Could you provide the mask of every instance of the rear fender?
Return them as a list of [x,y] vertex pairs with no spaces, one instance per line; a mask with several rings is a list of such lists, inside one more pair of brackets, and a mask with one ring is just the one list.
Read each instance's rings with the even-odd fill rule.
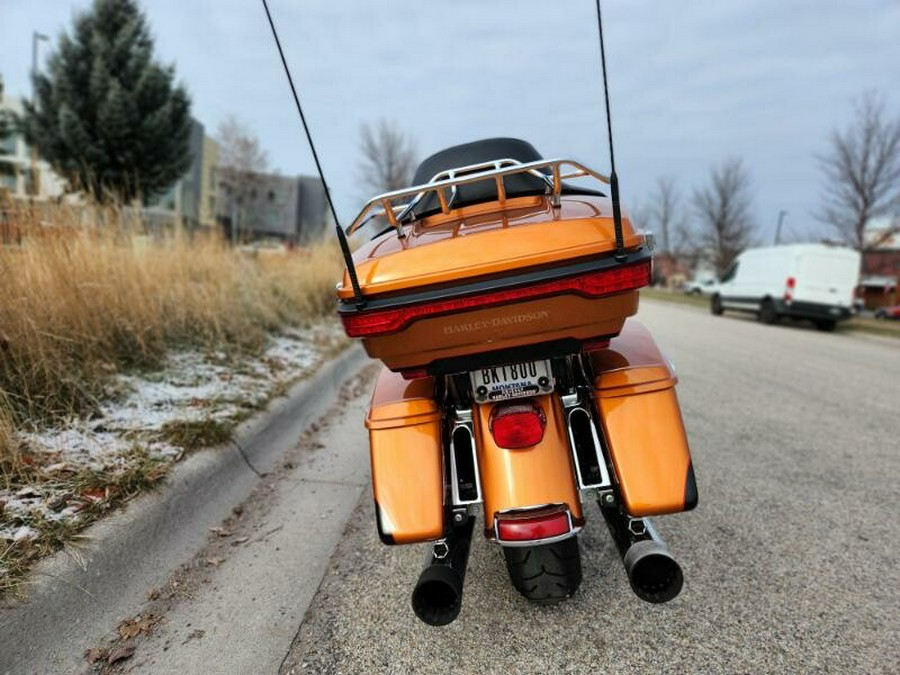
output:
[[521,449],[504,449],[496,444],[489,429],[490,416],[495,404],[477,404],[473,411],[474,432],[481,478],[485,523],[485,535],[494,538],[494,520],[497,514],[505,511],[525,509],[552,504],[561,504],[569,508],[574,526],[580,527],[584,521],[568,442],[566,425],[560,401],[556,395],[543,395],[534,398],[546,416],[546,426],[542,440],[536,445]]

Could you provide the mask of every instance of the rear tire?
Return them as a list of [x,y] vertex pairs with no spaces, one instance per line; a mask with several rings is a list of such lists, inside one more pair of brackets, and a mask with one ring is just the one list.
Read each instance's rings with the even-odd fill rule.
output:
[[718,294],[712,296],[710,304],[710,308],[711,312],[714,316],[720,316],[724,313],[724,309],[722,305],[721,298]]
[[774,304],[771,299],[766,298],[761,304],[759,312],[759,320],[763,323],[769,325],[776,324],[779,318]]
[[533,603],[544,605],[557,604],[572,596],[578,588],[582,579],[582,571],[579,545],[576,535],[559,542],[537,546],[521,547],[503,547],[508,573],[513,586],[526,598]]
[[815,323],[817,330],[824,332],[831,332],[835,330],[836,325],[836,321],[832,320],[816,320]]

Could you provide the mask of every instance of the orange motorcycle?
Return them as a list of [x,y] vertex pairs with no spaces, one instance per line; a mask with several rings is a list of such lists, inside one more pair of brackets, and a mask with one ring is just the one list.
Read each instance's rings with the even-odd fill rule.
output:
[[578,535],[587,521],[585,504],[596,501],[622,558],[633,591],[647,602],[665,602],[677,596],[683,584],[681,568],[647,517],[693,509],[698,497],[688,444],[675,391],[676,375],[647,330],[636,319],[639,289],[651,283],[651,243],[619,210],[615,181],[571,159],[544,160],[527,141],[499,137],[453,147],[427,158],[418,168],[412,187],[373,197],[346,232],[373,234],[352,256],[342,235],[347,268],[338,290],[340,318],[349,337],[360,338],[368,354],[385,364],[376,382],[367,418],[378,533],[385,544],[431,543],[428,558],[412,596],[413,610],[425,623],[444,626],[459,615],[470,541],[477,520],[485,536],[502,547],[511,582],[522,595],[536,603],[555,604],[573,595],[582,580]]

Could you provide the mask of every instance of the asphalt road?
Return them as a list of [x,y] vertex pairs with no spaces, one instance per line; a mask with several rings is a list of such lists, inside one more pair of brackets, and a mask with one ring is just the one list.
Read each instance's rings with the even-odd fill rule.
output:
[[[286,673],[594,673],[688,672],[707,673],[900,672],[900,557],[897,477],[900,467],[900,342],[819,332],[792,326],[764,326],[738,316],[715,318],[696,308],[644,301],[639,315],[675,363],[680,377],[679,394],[691,442],[701,501],[695,512],[655,519],[658,528],[684,566],[686,585],[680,597],[665,606],[648,605],[632,595],[613,546],[597,513],[581,537],[585,581],[576,596],[558,608],[531,607],[508,584],[501,552],[476,535],[469,564],[464,605],[458,621],[446,628],[432,628],[417,622],[408,599],[426,552],[423,546],[385,548],[377,539],[368,492],[363,493],[281,669]],[[350,407],[342,424],[356,425],[360,462],[367,454],[359,402]]]

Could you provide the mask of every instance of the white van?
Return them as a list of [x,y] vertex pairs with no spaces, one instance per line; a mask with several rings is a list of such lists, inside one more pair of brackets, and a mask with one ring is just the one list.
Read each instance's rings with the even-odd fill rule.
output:
[[788,316],[812,320],[820,330],[833,330],[837,321],[851,317],[855,289],[858,283],[861,258],[857,251],[847,248],[822,244],[796,244],[764,248],[749,249],[740,254],[722,276],[719,284],[711,298],[711,310],[714,315],[721,315],[725,309],[755,312],[763,323],[776,323],[780,317]]

